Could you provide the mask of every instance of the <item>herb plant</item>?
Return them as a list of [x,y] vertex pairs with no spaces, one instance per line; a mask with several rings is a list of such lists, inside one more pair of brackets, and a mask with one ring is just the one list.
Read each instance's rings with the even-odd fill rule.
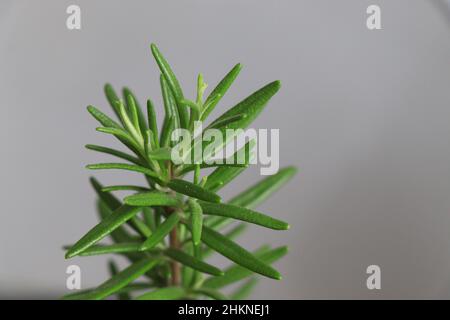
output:
[[[130,262],[129,266],[120,271],[112,259],[109,264],[111,278],[97,287],[66,295],[65,299],[103,299],[115,294],[119,299],[196,299],[200,298],[221,299],[241,299],[247,297],[256,282],[257,274],[280,281],[282,275],[270,265],[285,255],[288,249],[284,246],[275,248],[265,245],[251,253],[233,241],[245,228],[248,222],[267,228],[278,230],[288,229],[288,223],[252,210],[289,180],[297,170],[292,167],[284,168],[247,189],[227,202],[222,202],[217,192],[244,171],[247,166],[251,152],[251,142],[244,145],[246,162],[242,164],[206,164],[198,161],[193,164],[175,164],[171,158],[171,148],[175,145],[170,136],[175,129],[182,128],[194,131],[194,121],[205,121],[234,81],[241,69],[240,63],[233,67],[204,100],[203,96],[206,88],[202,75],[198,75],[196,100],[190,101],[185,98],[179,83],[168,63],[156,46],[152,43],[151,51],[161,72],[160,81],[165,113],[162,129],[159,134],[153,103],[147,99],[146,115],[129,88],[123,88],[123,100],[118,97],[110,84],[105,85],[106,97],[120,122],[115,121],[93,106],[88,106],[89,113],[102,125],[97,131],[113,135],[125,145],[133,154],[97,145],[86,145],[87,149],[111,155],[126,161],[126,163],[103,163],[87,165],[88,169],[116,169],[132,171],[144,174],[148,186],[124,185],[102,186],[95,178],[91,178],[91,183],[98,196],[97,207],[101,221],[74,244],[67,247],[66,258],[108,254],[122,255]],[[255,92],[212,122],[208,127],[220,130],[246,128],[259,114],[273,95],[280,89],[280,81],[274,81]],[[234,264],[223,270],[204,261],[213,253],[218,253],[229,259]],[[240,281],[236,290],[227,296],[220,289]],[[121,200],[114,195],[115,190],[136,192]],[[107,235],[111,238],[113,244],[99,244]],[[212,168],[209,172],[201,177],[202,169]]]

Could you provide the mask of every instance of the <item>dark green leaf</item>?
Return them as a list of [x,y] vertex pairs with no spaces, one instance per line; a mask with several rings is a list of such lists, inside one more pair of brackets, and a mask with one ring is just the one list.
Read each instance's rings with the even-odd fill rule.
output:
[[[111,260],[108,262],[108,266],[109,270],[111,276],[114,276],[119,273],[119,270],[117,266],[113,260]],[[119,300],[130,300],[130,297],[128,293],[118,293],[118,295],[117,295]]]
[[127,205],[123,205],[116,210],[109,216],[98,224],[93,228],[78,241],[68,250],[66,254],[66,258],[70,258],[75,256],[79,254],[102,239],[114,230],[137,214],[141,209],[140,207],[131,207]]
[[192,199],[189,199],[190,218],[192,234],[193,244],[196,246],[200,244],[203,221],[203,217],[202,208],[198,203],[198,202]]
[[146,130],[147,130],[148,126],[143,113],[140,105],[138,101],[133,93],[129,88],[125,87],[124,89],[123,87],[123,93],[126,103],[127,101],[127,106],[130,111],[130,107],[131,108],[130,104],[134,103],[134,106],[136,110],[138,119],[139,127],[141,131],[142,135],[144,135]]
[[120,100],[113,88],[110,84],[106,84],[104,87],[104,91],[107,99],[110,105],[118,118],[120,118],[120,112],[118,107],[118,103]]
[[150,99],[148,100],[147,101],[147,114],[149,126],[149,128],[153,134],[153,136],[155,140],[155,144],[158,145],[159,145],[158,136],[158,129],[156,115],[153,104]]
[[182,264],[192,268],[193,269],[205,273],[217,276],[223,275],[223,272],[219,269],[213,266],[195,258],[195,257],[189,255],[180,250],[170,248],[164,251],[165,255],[176,261],[180,262]]
[[124,202],[129,205],[134,206],[176,206],[180,205],[179,200],[168,194],[163,192],[157,191],[151,191],[149,192],[140,193],[128,196],[124,198]]
[[105,127],[110,128],[114,128],[121,129],[121,126],[116,122],[103,113],[95,107],[91,105],[87,107],[88,112],[98,121]]
[[177,192],[188,196],[206,201],[213,202],[220,202],[222,198],[216,194],[190,182],[178,179],[174,179],[169,182],[167,186],[171,189]]
[[163,147],[165,148],[160,148],[155,150],[149,151],[148,154],[149,158],[155,160],[171,160],[171,155],[172,149],[168,147]]
[[258,259],[249,252],[237,244],[215,231],[203,225],[202,237],[202,241],[207,245],[224,256],[238,264],[252,271],[277,280],[281,279],[280,273],[265,263]]
[[[93,245],[78,255],[81,256],[90,256],[107,254],[118,253],[122,253],[137,252],[140,246],[140,243],[136,242],[132,242],[128,243],[118,243],[110,245]],[[71,247],[65,247],[65,249],[69,249]]]
[[102,188],[102,191],[106,192],[119,191],[136,191],[141,192],[145,191],[149,191],[151,190],[145,187],[132,185],[115,185],[113,186],[107,186]]
[[216,215],[240,220],[248,222],[269,228],[276,230],[285,230],[289,229],[289,225],[287,223],[260,213],[249,209],[232,205],[219,203],[212,203],[200,201],[199,203],[203,210],[204,214]]

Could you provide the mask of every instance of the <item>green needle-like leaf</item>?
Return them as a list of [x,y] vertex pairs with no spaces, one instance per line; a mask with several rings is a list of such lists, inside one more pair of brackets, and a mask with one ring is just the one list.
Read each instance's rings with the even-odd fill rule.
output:
[[281,276],[280,273],[254,256],[249,252],[237,244],[215,231],[205,226],[204,225],[202,233],[202,241],[207,245],[224,256],[238,264],[252,271],[273,279],[281,280]]
[[124,198],[124,202],[129,205],[134,206],[180,206],[180,201],[172,196],[166,193],[157,191],[151,191],[149,192],[140,193],[128,196]]
[[116,128],[121,129],[121,126],[102,112],[95,107],[91,105],[87,107],[88,112],[98,121],[105,127],[112,128]]
[[145,187],[132,185],[116,185],[112,186],[107,186],[102,188],[102,191],[106,192],[119,191],[136,191],[141,192],[150,191],[150,189]]
[[[203,286],[208,288],[219,289],[236,282],[241,280],[253,274],[251,271],[237,263],[237,265],[234,265],[225,270],[225,274],[222,276],[209,278],[204,282]],[[268,251],[264,251],[255,254],[259,261],[266,264],[270,264],[276,261],[282,257],[287,253],[287,247],[279,247]]]
[[229,201],[230,204],[239,206],[244,207],[251,208],[255,207],[266,199],[272,194],[278,190],[286,183],[296,174],[297,170],[295,167],[287,167],[282,169],[276,174],[268,177],[247,189],[247,190],[243,192]]
[[136,300],[176,300],[180,299],[184,297],[186,293],[184,288],[178,287],[168,287],[164,288],[158,289],[157,290],[149,292],[137,297]]
[[177,103],[178,111],[180,122],[182,128],[187,128],[189,121],[189,116],[187,110],[184,106],[178,102],[183,99],[183,93],[180,85],[176,77],[168,63],[159,50],[155,44],[151,44],[151,50],[154,57],[160,69],[162,74],[164,75],[173,94]]
[[120,100],[112,86],[110,84],[106,84],[104,87],[104,92],[107,99],[110,105],[118,118],[120,118],[120,110],[119,112],[118,104],[119,100]]
[[116,169],[132,171],[142,173],[146,175],[154,178],[158,178],[158,176],[156,173],[149,169],[141,166],[119,163],[100,163],[98,164],[91,164],[86,166],[87,169],[95,170],[104,169]]
[[66,254],[66,258],[70,258],[75,256],[79,254],[102,239],[128,220],[138,213],[142,209],[139,207],[132,207],[127,205],[123,205],[116,210],[109,216],[98,224],[93,228],[69,249]]
[[[79,256],[90,256],[107,254],[118,253],[124,253],[137,252],[140,246],[140,243],[136,243],[133,242],[129,243],[121,243],[109,245],[94,245],[85,250],[81,253],[80,252]],[[71,247],[67,248],[68,249]]]
[[219,83],[213,90],[204,102],[205,108],[202,113],[201,120],[207,119],[207,117],[215,107],[223,96],[224,96],[227,91],[236,78],[242,68],[242,64],[236,64],[232,69]]
[[[114,276],[119,273],[119,269],[113,260],[112,260],[108,262],[108,266],[109,270],[111,276]],[[119,293],[118,296],[119,300],[130,300],[130,297],[128,293]]]
[[171,160],[171,155],[172,149],[168,147],[163,147],[165,148],[161,148],[148,152],[148,154],[149,158],[153,160]]
[[158,145],[159,145],[158,138],[158,129],[156,115],[153,104],[150,99],[148,100],[147,101],[147,114],[149,126],[149,128],[153,134],[153,136],[155,140],[155,144]]
[[240,128],[244,129],[257,117],[264,108],[267,103],[271,98],[279,89],[281,85],[279,80],[274,82],[270,83],[257,91],[220,116],[214,121],[218,121],[240,114],[244,114],[247,116],[239,121],[236,121],[229,124],[228,128],[236,129]]
[[167,118],[173,117],[174,119],[174,129],[176,129],[180,127],[180,120],[178,112],[177,103],[172,93],[172,90],[170,89],[165,76],[162,73],[160,77],[160,82],[163,99],[164,106],[165,112]]
[[212,192],[190,182],[178,179],[174,179],[169,182],[167,186],[174,191],[194,198],[206,201],[219,203],[221,200],[220,196]]
[[180,262],[182,264],[192,268],[193,269],[205,273],[217,276],[223,275],[224,274],[221,270],[194,257],[187,254],[182,251],[170,248],[164,251],[167,256],[176,261]]
[[133,107],[129,104],[133,103],[136,110],[138,121],[139,126],[141,130],[141,134],[144,135],[145,131],[147,130],[148,126],[143,113],[141,107],[132,91],[128,88],[127,87],[123,88],[123,93],[126,103],[127,101],[127,106],[129,110]]
[[268,216],[252,210],[245,208],[227,204],[219,203],[210,203],[201,201],[199,203],[203,210],[204,214],[216,215],[231,218],[248,222],[269,228],[276,230],[285,230],[289,229],[289,225],[285,222]]
[[140,160],[137,158],[131,155],[125,153],[121,151],[110,148],[105,147],[96,145],[89,144],[84,146],[88,149],[95,151],[112,155],[128,161],[135,164],[140,165],[142,164]]
[[143,243],[139,249],[143,251],[151,249],[164,239],[165,236],[170,233],[175,226],[176,228],[176,226],[180,219],[179,215],[175,212],[171,214],[170,214],[168,218],[160,225],[158,227],[150,237]]
[[89,292],[83,297],[78,296],[77,299],[88,300],[100,300],[105,298],[109,296],[122,288],[126,287],[130,283],[141,276],[148,271],[154,267],[160,261],[153,258],[145,258],[134,263],[105,282],[97,288]]
[[198,202],[192,199],[189,199],[190,218],[191,224],[192,236],[193,244],[196,246],[200,244],[203,221],[203,217],[202,208],[198,203]]
[[247,115],[245,114],[236,114],[238,115],[234,115],[217,120],[211,123],[207,128],[208,129],[217,129],[225,127],[230,124],[234,122],[239,121],[247,117]]

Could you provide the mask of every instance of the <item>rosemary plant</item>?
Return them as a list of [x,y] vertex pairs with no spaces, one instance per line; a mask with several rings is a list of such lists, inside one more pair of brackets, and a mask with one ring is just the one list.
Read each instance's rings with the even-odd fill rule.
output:
[[[93,106],[88,106],[89,113],[102,125],[97,131],[113,135],[129,149],[133,154],[97,145],[86,145],[87,149],[111,155],[126,161],[126,163],[103,163],[87,165],[88,169],[116,169],[132,171],[144,174],[148,186],[124,185],[102,186],[95,178],[91,178],[91,183],[98,196],[97,207],[101,221],[73,245],[67,247],[66,257],[118,254],[126,258],[131,264],[120,272],[115,262],[111,260],[109,266],[111,278],[97,287],[66,295],[65,299],[103,299],[116,294],[119,299],[195,299],[199,298],[222,299],[241,299],[247,297],[255,283],[257,274],[280,281],[282,275],[270,265],[287,253],[287,247],[273,248],[266,244],[251,253],[233,241],[249,223],[276,230],[285,230],[289,227],[287,223],[252,210],[289,180],[296,172],[296,168],[288,167],[252,186],[227,202],[223,202],[217,192],[244,171],[248,165],[251,153],[251,142],[244,146],[245,162],[239,164],[219,163],[207,164],[201,161],[174,164],[171,156],[175,143],[172,133],[180,127],[194,132],[196,121],[205,121],[234,81],[241,69],[241,65],[237,63],[204,100],[205,85],[201,73],[198,78],[196,101],[186,100],[178,81],[168,63],[156,46],[152,43],[151,51],[161,72],[160,81],[165,113],[162,129],[159,134],[153,103],[148,99],[145,114],[132,92],[127,88],[123,88],[123,100],[118,97],[110,84],[105,85],[106,98],[120,121],[115,121]],[[280,89],[280,81],[274,81],[255,92],[212,122],[208,127],[217,129],[224,133],[226,129],[245,129],[257,117],[270,99]],[[218,253],[231,260],[232,265],[223,270],[204,261],[213,253]],[[236,282],[241,282],[236,291],[226,296],[220,290]],[[128,191],[135,192],[121,200],[115,195],[115,191]],[[107,235],[112,239],[112,244],[99,244]],[[222,145],[216,146],[213,150],[224,149],[225,140]],[[203,169],[211,168],[209,174],[202,175]],[[201,147],[209,144],[202,141]],[[191,148],[196,142],[192,140]]]

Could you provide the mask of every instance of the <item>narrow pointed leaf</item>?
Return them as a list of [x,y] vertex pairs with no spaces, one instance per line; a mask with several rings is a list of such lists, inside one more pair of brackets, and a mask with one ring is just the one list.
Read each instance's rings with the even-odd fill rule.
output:
[[102,191],[106,192],[119,191],[136,191],[140,192],[149,191],[151,190],[145,187],[132,185],[114,185],[112,186],[107,186],[102,188]]
[[[215,289],[219,289],[236,282],[241,280],[253,274],[252,271],[238,264],[230,267],[225,270],[225,275],[217,277],[212,277],[206,280],[202,286]],[[278,260],[282,257],[287,254],[287,247],[283,246],[267,251],[265,250],[254,255],[258,258],[258,260],[266,264],[270,264]]]
[[103,191],[103,186],[93,177],[91,177],[90,180],[91,184],[99,197],[109,208],[109,209],[113,211],[120,207],[122,204],[119,199],[118,199],[112,194],[108,192]]
[[163,147],[165,148],[161,148],[148,152],[148,154],[149,158],[155,160],[171,160],[171,155],[172,149],[168,147]]
[[185,289],[180,287],[168,287],[159,289],[157,289],[154,291],[148,292],[142,295],[137,297],[136,300],[177,300],[183,298],[186,294]]
[[177,206],[180,204],[179,200],[168,194],[163,192],[157,191],[152,191],[148,192],[144,192],[128,196],[124,198],[124,202],[129,205],[134,206]]
[[127,205],[123,205],[116,210],[109,216],[98,224],[93,228],[78,241],[68,250],[66,254],[66,258],[70,258],[75,256],[79,254],[102,239],[131,218],[138,213],[142,209],[139,207],[132,207]]
[[[246,229],[247,225],[243,223],[240,223],[235,227],[228,231],[224,233],[224,235],[227,239],[232,240],[233,240],[239,236]],[[205,246],[203,249],[201,254],[203,258],[206,258],[210,256],[214,251],[209,247]],[[207,226],[213,229],[214,229],[214,227],[209,225]]]
[[[111,276],[114,276],[119,273],[119,269],[113,260],[110,260],[108,263],[108,268]],[[130,297],[128,293],[118,293],[117,295],[119,300],[130,300]]]
[[187,128],[189,121],[189,116],[187,110],[184,106],[178,102],[183,99],[183,93],[180,85],[176,77],[168,63],[159,50],[155,44],[151,44],[151,50],[154,57],[162,73],[166,79],[171,90],[174,96],[177,103],[177,107],[181,126],[183,128]]
[[174,260],[195,270],[205,273],[217,276],[223,275],[223,272],[219,269],[209,264],[197,259],[194,257],[187,254],[182,251],[170,248],[165,250],[164,254]]
[[119,98],[116,93],[111,84],[106,84],[104,87],[104,92],[107,99],[110,105],[118,118],[120,118],[120,112],[118,106]]
[[204,111],[202,113],[201,120],[206,119],[211,112],[219,102],[220,100],[225,94],[229,88],[236,78],[242,68],[242,64],[236,64],[225,76],[213,90],[207,98],[204,103],[205,107]]
[[[78,255],[81,256],[89,256],[109,254],[116,254],[123,253],[138,252],[139,246],[140,248],[140,243],[136,242],[130,242],[128,243],[118,243],[110,245],[93,245]],[[70,249],[70,246],[64,248],[66,249]]]
[[175,118],[174,119],[174,129],[176,129],[180,127],[180,120],[177,107],[177,103],[171,89],[170,89],[165,76],[161,73],[160,79],[160,83],[162,94],[165,112],[166,117],[170,118],[171,117]]
[[87,107],[88,112],[98,121],[105,127],[112,128],[121,128],[121,126],[116,122],[110,118],[105,114],[92,105],[91,105]]
[[211,123],[207,128],[208,129],[217,129],[225,127],[230,124],[237,121],[241,120],[247,117],[247,115],[245,114],[236,114],[238,115],[234,115],[217,120]]
[[86,294],[83,300],[100,300],[105,298],[125,287],[130,283],[141,276],[148,271],[154,267],[160,261],[153,258],[146,258],[134,263],[108,280],[92,291]]
[[171,136],[173,129],[175,125],[175,118],[172,116],[168,118],[166,116],[161,133],[160,142],[160,146],[163,147],[169,146],[171,141]]
[[297,171],[296,167],[287,167],[282,169],[276,174],[268,177],[254,185],[249,188],[237,196],[233,198],[229,201],[230,204],[239,206],[244,207],[251,208],[255,207],[262,202],[272,194],[278,190],[294,176]]
[[221,200],[220,196],[212,192],[192,183],[182,180],[178,179],[174,179],[169,182],[167,186],[171,189],[179,193],[198,199],[211,202],[220,202]]
[[150,237],[141,245],[140,250],[142,251],[151,249],[164,239],[165,236],[170,233],[171,230],[176,226],[180,219],[179,215],[175,213],[171,213],[168,218],[160,225],[158,227]]
[[149,176],[154,178],[158,178],[158,175],[153,171],[147,168],[140,166],[121,163],[100,163],[98,164],[91,164],[86,166],[86,168],[93,170],[106,169],[116,169],[132,171],[142,173]]
[[149,128],[153,134],[153,136],[155,140],[156,145],[159,145],[158,136],[158,129],[156,115],[153,104],[150,99],[148,100],[147,101],[147,116],[148,120]]
[[244,129],[257,117],[264,108],[267,103],[272,97],[279,89],[281,85],[280,81],[275,81],[268,84],[255,92],[219,117],[214,121],[219,121],[232,116],[240,114],[244,114],[247,116],[239,121],[234,122],[229,125],[229,128],[236,129],[240,128]]
[[199,203],[203,210],[204,214],[216,215],[231,218],[248,222],[276,230],[285,230],[289,229],[289,225],[285,222],[271,217],[255,211],[245,208],[227,204],[219,203],[212,203],[200,201]]
[[101,146],[89,144],[85,146],[87,149],[103,153],[112,155],[128,161],[135,164],[140,165],[141,165],[141,163],[139,159],[133,156],[118,150]]
[[191,223],[192,237],[193,243],[195,246],[199,245],[199,244],[201,240],[201,236],[203,221],[203,217],[202,208],[198,203],[198,202],[192,199],[189,199],[190,219]]
[[280,273],[259,259],[254,256],[249,252],[234,242],[228,239],[219,233],[205,226],[204,225],[202,233],[202,241],[207,245],[224,256],[238,264],[254,272],[258,273],[267,277],[279,280],[281,279]]
[[133,101],[135,107],[138,119],[139,126],[141,130],[142,135],[144,135],[145,131],[147,130],[148,126],[146,121],[141,107],[138,101],[133,93],[129,88],[125,87],[124,89],[123,87],[123,94],[128,107],[130,110],[130,105]]

